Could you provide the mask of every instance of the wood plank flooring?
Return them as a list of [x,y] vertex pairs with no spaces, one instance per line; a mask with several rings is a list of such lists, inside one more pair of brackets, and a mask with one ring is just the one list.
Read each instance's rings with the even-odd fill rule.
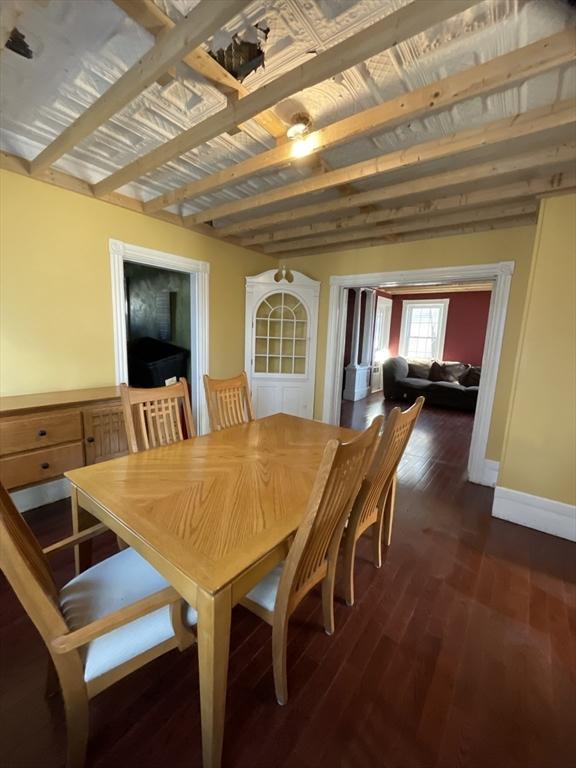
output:
[[[490,518],[492,490],[466,483],[465,470],[472,423],[472,415],[425,407],[400,469],[398,502],[393,541],[380,571],[371,566],[367,542],[360,542],[357,570],[357,604],[350,610],[340,598],[336,606],[336,634],[330,638],[321,629],[321,599],[314,593],[300,605],[290,625],[288,662],[290,699],[283,709],[274,703],[269,628],[239,606],[234,611],[223,768],[574,768],[576,758],[576,544]],[[201,766],[197,658],[194,647],[180,655],[176,650],[122,681],[92,701],[88,767],[193,768]],[[2,578],[0,585],[0,767],[5,768],[55,768],[63,765],[65,735],[60,701],[43,699],[46,649]],[[67,503],[60,502],[29,513],[28,518],[43,544],[64,535],[68,524]],[[378,393],[361,404],[344,404],[342,424],[361,427],[384,407]],[[51,558],[59,585],[72,576],[72,560],[67,553]],[[108,534],[100,539],[96,554],[99,559],[115,551],[115,540]]]

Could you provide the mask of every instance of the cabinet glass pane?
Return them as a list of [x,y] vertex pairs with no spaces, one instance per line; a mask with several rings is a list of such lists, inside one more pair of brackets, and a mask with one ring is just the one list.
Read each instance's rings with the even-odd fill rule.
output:
[[254,370],[258,373],[267,373],[267,356],[262,356],[256,355],[255,358]]
[[256,311],[254,351],[255,357],[255,373],[274,373],[286,375],[301,374],[305,373],[305,359],[307,352],[307,330],[308,320],[306,310],[299,298],[287,292],[279,292],[267,297],[261,302]]
[[280,373],[280,359],[279,355],[274,357],[269,357],[268,362],[268,373]]
[[282,373],[287,374],[293,374],[293,362],[292,357],[289,358],[285,357],[281,361],[281,369]]

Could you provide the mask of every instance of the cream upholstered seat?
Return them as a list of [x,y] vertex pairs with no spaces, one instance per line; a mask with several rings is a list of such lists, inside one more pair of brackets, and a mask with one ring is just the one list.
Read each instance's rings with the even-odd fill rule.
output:
[[250,601],[260,606],[265,610],[270,612],[274,611],[277,593],[285,562],[286,561],[282,561],[257,584],[246,596]]
[[[72,631],[171,586],[143,557],[129,547],[78,575],[65,585],[59,595],[59,603],[66,622]],[[125,663],[175,637],[169,605],[160,608],[93,640],[81,649],[84,660],[84,678],[86,682],[93,681]],[[184,612],[185,625],[191,627],[197,624],[197,612],[188,606]]]

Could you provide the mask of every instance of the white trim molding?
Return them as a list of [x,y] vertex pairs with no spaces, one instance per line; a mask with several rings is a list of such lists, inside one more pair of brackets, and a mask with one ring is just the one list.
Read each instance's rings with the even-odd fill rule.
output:
[[482,373],[472,435],[468,467],[469,480],[482,485],[486,484],[486,450],[491,420],[512,275],[514,270],[514,261],[508,261],[489,264],[434,268],[415,270],[334,276],[330,277],[330,291],[322,420],[336,425],[339,421],[340,403],[341,372],[343,367],[347,300],[347,290],[359,287],[387,287],[407,285],[433,285],[475,281],[485,282],[490,281],[493,285],[482,365]]
[[486,486],[495,487],[497,483],[498,479],[500,465],[498,461],[487,459],[485,458],[482,478],[483,482],[481,484]]
[[131,262],[153,267],[188,273],[190,277],[191,315],[191,402],[198,433],[205,434],[208,430],[208,418],[203,389],[203,374],[208,373],[209,363],[208,334],[209,330],[209,263],[109,239],[109,246],[111,270],[115,366],[116,384],[128,381],[128,370],[126,344],[124,262]]
[[502,487],[496,487],[494,497],[492,516],[501,519],[531,528],[576,542],[576,506],[561,502]]
[[15,491],[10,493],[11,498],[19,511],[23,512],[70,497],[70,482],[65,478],[60,478],[55,480]]

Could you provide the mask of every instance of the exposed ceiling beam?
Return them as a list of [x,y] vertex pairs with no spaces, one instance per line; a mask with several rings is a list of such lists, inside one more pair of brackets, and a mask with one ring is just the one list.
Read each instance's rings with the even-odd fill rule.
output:
[[360,207],[364,205],[398,199],[465,185],[469,186],[486,178],[549,167],[558,168],[573,161],[575,146],[574,142],[567,142],[495,160],[491,160],[456,169],[422,177],[351,195],[346,198],[318,203],[300,205],[281,212],[243,220],[224,227],[217,228],[220,233],[226,236],[256,230],[268,229],[282,223],[288,225],[302,219],[316,218],[322,215]]
[[[269,232],[240,238],[239,243],[246,247],[275,243],[318,235],[322,233],[339,232],[363,228],[373,224],[404,218],[411,218],[436,212],[445,212],[493,203],[535,197],[541,193],[576,188],[576,169],[572,174],[524,180],[505,185],[476,190],[431,200],[425,200],[414,204],[367,213],[362,213],[348,218],[318,222],[285,229],[273,229]],[[576,164],[576,144],[573,159]]]
[[303,253],[297,253],[291,252],[276,254],[277,258],[287,260],[301,256],[321,255],[353,250],[355,254],[359,247],[366,248],[400,243],[408,241],[427,240],[455,235],[468,234],[524,226],[535,226],[538,217],[534,214],[527,215],[494,221],[443,227],[421,231],[387,235],[368,240],[364,240],[358,245],[353,241],[308,250]]
[[[204,48],[200,46],[184,56],[182,60],[187,66],[207,79],[221,91],[226,94],[237,93],[240,98],[249,95],[250,91],[214,59]],[[157,38],[175,26],[175,22],[168,16],[151,0],[114,0],[115,4],[121,8],[127,15]],[[254,117],[255,121],[269,133],[276,138],[284,138],[286,133],[286,127],[283,121],[270,109]]]
[[304,195],[329,189],[342,184],[360,181],[401,169],[406,169],[434,160],[450,157],[483,147],[509,142],[576,122],[576,100],[568,99],[549,106],[541,107],[487,124],[392,152],[326,173],[302,180],[259,194],[209,208],[185,218],[187,222],[194,224],[211,221],[275,203],[288,201]]
[[227,22],[241,11],[252,0],[219,0],[215,3],[210,0],[203,0],[184,20],[167,33],[137,62],[115,82],[86,110],[32,161],[30,167],[33,175],[37,175],[48,168],[57,160],[136,97],[141,92],[156,80],[188,52],[210,37]]
[[538,204],[535,200],[525,202],[459,211],[446,214],[423,215],[418,218],[396,221],[378,226],[364,228],[359,232],[337,232],[314,237],[272,244],[264,247],[264,252],[271,255],[293,251],[308,250],[312,248],[352,241],[361,245],[362,240],[384,235],[412,231],[430,229],[435,227],[474,223],[480,221],[488,221],[515,216],[520,216],[532,214],[536,212]]
[[231,103],[224,109],[126,166],[95,185],[96,195],[105,194],[126,184],[196,147],[235,127],[292,95],[321,82],[475,5],[479,0],[413,0],[412,2],[352,36],[324,51],[311,60],[295,68],[242,99]]
[[[504,87],[508,88],[529,78],[575,60],[574,29],[571,28],[479,65],[373,107],[314,132],[307,139],[313,150],[307,157],[346,142],[383,128],[391,130],[405,121],[418,119],[471,98],[486,95]],[[288,143],[261,153],[254,157],[154,198],[145,204],[146,210],[153,211],[206,194],[227,184],[235,184],[260,172],[267,172],[279,167],[299,163],[293,156],[293,143]],[[115,0],[124,4],[135,0]]]

